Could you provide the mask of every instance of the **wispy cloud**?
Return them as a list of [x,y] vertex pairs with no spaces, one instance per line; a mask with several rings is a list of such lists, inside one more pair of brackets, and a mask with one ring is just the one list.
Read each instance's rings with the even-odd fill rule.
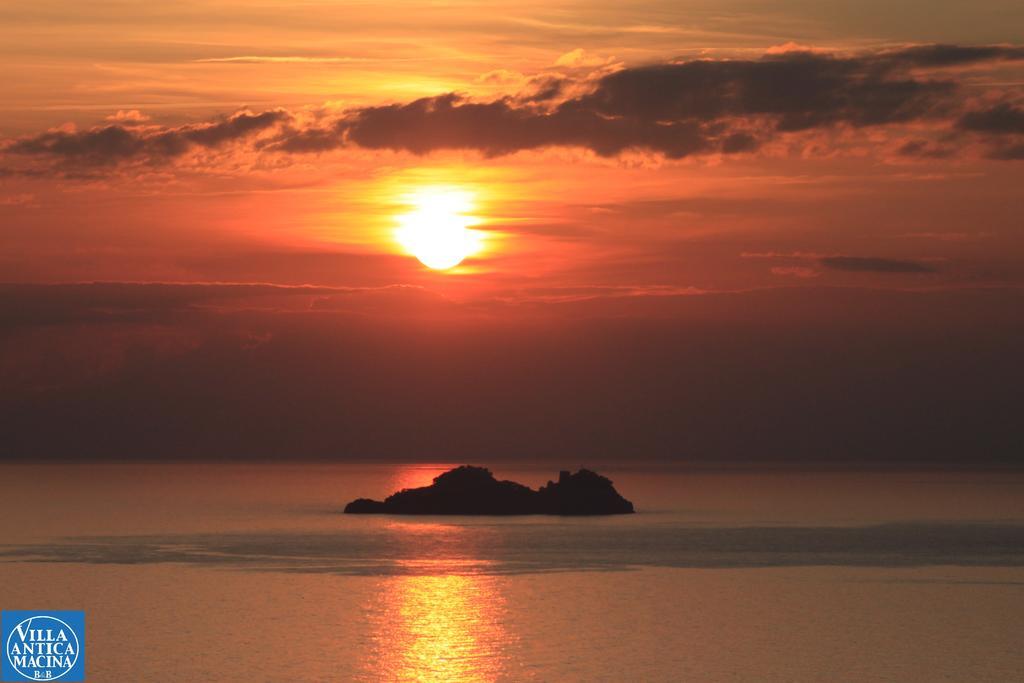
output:
[[204,58],[193,60],[197,63],[238,63],[249,64],[272,63],[286,63],[309,64],[324,63],[328,64],[337,63],[355,63],[371,61],[378,61],[367,58],[344,56],[308,56],[286,55],[275,56],[271,55],[240,55],[236,56]]
[[931,273],[936,272],[936,268],[929,264],[918,261],[872,257],[842,256],[832,256],[819,259],[820,266],[828,269],[852,272],[864,272],[885,274],[889,273],[896,274]]
[[[923,260],[835,254],[828,255],[805,251],[787,252],[742,252],[740,258],[796,262],[798,264],[771,267],[771,272],[776,275],[809,278],[821,276],[821,269],[858,273],[897,274],[911,274],[934,273],[938,270],[933,264]],[[814,266],[803,265],[809,262]]]

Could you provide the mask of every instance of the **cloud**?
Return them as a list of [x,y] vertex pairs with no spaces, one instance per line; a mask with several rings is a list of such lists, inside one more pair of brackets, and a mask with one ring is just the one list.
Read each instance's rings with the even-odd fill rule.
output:
[[602,78],[596,89],[575,105],[602,115],[648,121],[720,121],[734,117],[762,117],[778,131],[796,131],[842,123],[861,126],[910,121],[939,113],[956,84],[949,81],[916,79],[873,57],[842,58],[806,52],[792,52],[779,55],[768,55],[757,60],[697,60],[675,64],[662,64],[621,70]]
[[[373,149],[390,149],[422,154],[448,149],[470,149],[492,156],[551,146],[578,146],[611,157],[629,149],[646,149],[675,159],[697,154],[751,152],[776,135],[844,125],[859,128],[926,121],[949,122],[961,105],[955,96],[959,85],[950,75],[939,77],[917,74],[914,69],[939,69],[988,61],[1024,59],[1024,49],[1012,47],[932,45],[844,57],[795,49],[748,60],[693,60],[624,68],[598,78],[586,92],[543,107],[533,105],[541,99],[504,98],[480,103],[454,93],[398,104],[363,108],[350,112],[330,130],[317,134],[335,136],[334,147],[346,142]],[[544,96],[549,99],[569,90],[562,81]],[[583,56],[579,50],[562,56],[567,63]],[[285,139],[282,148],[296,145]]]
[[791,52],[824,52],[823,50],[817,49],[812,46],[801,44],[794,41],[789,41],[785,43],[771,46],[765,50],[765,54],[770,55],[774,55],[783,54]]
[[340,56],[295,56],[291,55],[277,56],[255,55],[242,55],[236,56],[194,59],[195,63],[228,63],[251,64],[276,64],[280,63],[287,64],[293,63],[298,64],[330,64],[360,62],[369,61],[364,58]]
[[232,140],[244,138],[274,125],[288,118],[287,114],[280,110],[257,113],[243,112],[234,115],[223,121],[213,124],[184,129],[178,132],[187,140],[205,147],[214,147]]
[[185,284],[110,282],[41,285],[10,283],[0,284],[0,331],[9,331],[18,327],[62,324],[148,322],[161,320],[170,313],[220,306],[225,303],[258,298],[279,300],[283,298],[324,296],[351,291],[340,288],[254,284]]
[[477,77],[476,81],[480,83],[505,86],[522,84],[526,79],[525,75],[519,72],[506,69],[497,69],[484,73]]
[[1003,102],[987,108],[971,110],[963,114],[956,123],[957,129],[980,135],[989,142],[988,158],[999,160],[1024,160],[1024,108],[1008,102]]
[[323,128],[312,127],[306,128],[285,126],[280,135],[267,141],[264,147],[267,151],[299,154],[312,153],[320,153],[337,149],[345,145],[343,129],[336,124]]
[[27,206],[34,205],[36,201],[35,195],[31,193],[16,193],[18,194],[6,195],[0,195],[0,206]]
[[773,251],[757,252],[745,251],[740,254],[740,258],[749,259],[797,259],[804,260],[821,258],[821,255],[813,252],[796,251],[794,252],[783,252]]
[[654,150],[670,158],[681,158],[692,154],[720,149],[729,137],[728,132],[693,120],[665,121],[608,117],[575,101],[564,102],[551,112],[543,112],[531,107],[519,107],[509,100],[480,103],[468,101],[455,93],[417,100],[408,104],[366,108],[353,113],[340,127],[349,142],[364,148],[400,150],[421,154],[444,149],[471,149],[492,156],[551,146],[574,146],[587,148],[602,156],[613,156],[629,148],[638,147]]
[[1024,46],[966,46],[943,44],[932,44],[915,46],[879,53],[879,61],[910,67],[955,67],[989,61],[993,62],[1004,61],[1024,60]]
[[452,93],[401,104],[364,108],[350,114],[337,128],[349,142],[372,149],[396,149],[421,154],[444,149],[473,149],[492,156],[556,145],[584,147],[602,156],[612,156],[632,148],[647,149],[675,159],[697,154],[750,152],[775,133],[798,131],[844,123],[857,127],[906,122],[939,115],[948,105],[956,84],[949,81],[921,80],[898,72],[894,58],[843,58],[798,52],[766,56],[758,60],[697,60],[624,69],[601,77],[589,93],[561,102],[551,110],[519,105],[507,98],[479,104]]
[[1018,141],[1013,143],[996,145],[989,153],[989,158],[1000,160],[1005,160],[1009,161],[1016,160],[1024,160],[1024,141]]
[[[825,255],[808,251],[785,252],[767,251],[769,252],[741,252],[740,257],[746,259],[757,259],[805,262],[812,262],[821,268],[838,271],[861,273],[894,274],[904,273],[909,274],[937,272],[936,268],[926,263],[914,260],[843,255],[837,254]],[[787,265],[770,268],[774,275],[804,278],[820,277],[821,271],[813,267],[802,265]]]
[[896,151],[898,155],[906,157],[939,159],[948,158],[955,154],[955,149],[949,146],[941,145],[929,140],[919,139],[912,139],[901,145]]
[[13,141],[3,148],[4,153],[15,155],[41,156],[93,165],[102,165],[137,159],[153,161],[180,156],[196,146],[208,148],[217,147],[229,142],[250,137],[290,118],[282,109],[257,113],[242,111],[215,122],[187,125],[173,128],[145,127],[116,123],[82,131],[70,130],[55,130]]
[[976,241],[992,237],[994,233],[988,231],[972,232],[938,232],[925,231],[921,232],[906,233],[903,237],[934,240],[944,242],[967,242]]
[[515,98],[516,103],[520,104],[527,103],[539,103],[554,100],[562,95],[566,89],[573,82],[568,79],[559,76],[541,75],[528,79]]
[[573,68],[596,67],[605,66],[614,62],[614,57],[602,57],[588,52],[581,48],[577,48],[573,50],[563,54],[555,61],[555,66],[569,68]]
[[957,125],[961,129],[985,133],[1010,134],[1017,134],[1024,135],[1024,109],[1007,103],[1001,103],[988,109],[972,111],[965,114],[958,120]]
[[801,266],[781,266],[771,268],[771,272],[776,275],[803,278],[805,279],[819,277],[821,272],[813,268]]
[[140,124],[149,121],[150,117],[143,114],[137,109],[119,110],[114,114],[107,116],[105,120],[126,124]]
[[[862,129],[890,126],[946,127],[948,141],[940,145],[913,138],[896,151],[903,157],[938,158],[952,155],[974,136],[985,136],[990,158],[1024,159],[1024,110],[1007,103],[971,110],[958,82],[957,67],[1024,59],[1023,47],[928,45],[839,56],[790,44],[756,59],[670,61],[573,76],[542,71],[518,84],[519,92],[483,102],[454,92],[405,102],[351,109],[339,114],[327,108],[311,119],[276,109],[259,113],[244,111],[213,122],[175,127],[144,126],[135,120],[122,120],[86,131],[55,130],[9,142],[3,149],[7,156],[40,157],[93,166],[140,160],[155,162],[173,159],[196,147],[209,148],[244,139],[263,153],[299,154],[324,152],[345,147],[400,151],[421,155],[443,150],[467,150],[493,156],[551,147],[578,147],[608,158],[636,149],[676,159],[697,155],[752,153],[781,136],[839,128]],[[580,49],[562,55],[559,61],[570,66],[594,61]],[[491,72],[486,81],[507,79],[513,72]]]
[[818,259],[819,264],[823,267],[829,269],[850,272],[861,272],[887,274],[916,273],[929,273],[936,272],[935,268],[929,265],[915,261],[872,257],[842,256],[829,256]]

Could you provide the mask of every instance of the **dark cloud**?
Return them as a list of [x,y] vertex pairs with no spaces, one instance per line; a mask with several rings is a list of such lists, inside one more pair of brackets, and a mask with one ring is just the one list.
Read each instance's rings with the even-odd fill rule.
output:
[[[858,128],[925,122],[947,124],[961,135],[1003,136],[1021,134],[1024,113],[1009,103],[966,113],[954,66],[1024,59],[1024,47],[927,45],[845,56],[803,51],[766,54],[759,59],[691,60],[631,67],[608,73],[591,82],[586,76],[542,75],[530,79],[520,93],[481,103],[453,92],[402,103],[353,109],[338,116],[322,116],[313,124],[301,125],[285,111],[241,112],[221,121],[170,128],[119,123],[80,132],[53,131],[11,142],[4,150],[8,155],[39,156],[94,166],[129,160],[164,160],[176,158],[194,147],[216,147],[234,140],[252,139],[270,128],[276,131],[254,141],[255,149],[280,153],[317,153],[348,146],[426,154],[439,150],[474,150],[489,157],[554,146],[582,147],[602,156],[614,156],[631,149],[648,150],[674,159],[701,154],[752,152],[781,134],[843,126]],[[911,142],[898,152],[905,156],[944,157],[954,149],[927,147]],[[992,158],[1010,159],[1019,157],[1018,141],[993,143]]]
[[999,145],[990,150],[988,156],[993,159],[1000,160],[1024,160],[1024,140],[1014,143]]
[[958,129],[978,134],[988,142],[989,146],[986,156],[991,159],[1000,160],[1024,160],[1024,108],[1007,102],[1003,102],[985,109],[979,109],[967,112],[957,122]]
[[3,150],[7,154],[46,156],[82,163],[100,165],[135,159],[158,160],[180,156],[194,146],[212,148],[251,136],[288,119],[290,115],[280,110],[259,113],[239,112],[221,121],[163,129],[155,129],[115,124],[83,131],[50,131],[33,137],[21,138],[7,145]]
[[1001,103],[988,109],[972,111],[965,114],[958,120],[957,126],[964,130],[986,133],[1005,134],[1017,134],[1024,135],[1024,109],[1007,103]]
[[751,120],[764,138],[774,131],[797,131],[843,123],[859,127],[904,122],[939,115],[948,108],[955,85],[952,81],[923,80],[901,73],[896,55],[885,60],[872,57],[841,58],[811,53],[791,53],[752,60],[703,60],[629,68],[602,77],[588,94],[562,102],[552,109],[525,106],[507,98],[480,104],[451,94],[404,103],[354,111],[338,129],[352,143],[372,149],[389,148],[422,154],[441,149],[474,149],[492,155],[556,145],[580,146],[607,157],[631,148],[647,149],[674,158],[709,152],[735,153],[755,150],[761,144],[755,131],[742,129]]
[[507,98],[485,103],[470,102],[453,93],[408,103],[364,108],[350,113],[334,130],[348,142],[374,149],[395,149],[421,154],[444,149],[472,149],[493,155],[557,145],[584,147],[606,157],[630,148],[647,149],[674,158],[703,153],[732,153],[753,151],[774,134],[843,125],[861,127],[949,119],[957,109],[957,82],[949,77],[929,77],[912,72],[915,67],[940,68],[987,61],[1024,59],[1024,48],[935,45],[847,57],[807,52],[774,53],[755,60],[698,60],[627,68],[601,77],[587,93],[550,107],[533,106],[529,100]]
[[517,101],[521,103],[528,103],[549,101],[558,98],[571,80],[560,76],[540,76],[530,79],[523,91],[517,95]]
[[730,154],[756,150],[758,146],[758,141],[754,136],[747,133],[740,132],[731,134],[723,139],[721,148],[724,153]]
[[779,131],[793,131],[841,123],[864,126],[907,121],[935,114],[956,86],[950,81],[921,80],[903,74],[871,57],[840,58],[808,52],[796,52],[779,55],[768,55],[758,60],[696,61],[624,69],[602,78],[593,92],[581,98],[578,105],[604,115],[655,121],[690,120],[711,121],[736,117],[768,117]]
[[298,313],[326,311],[384,318],[399,317],[410,320],[419,317],[447,318],[456,307],[448,298],[415,285],[390,285],[357,287],[236,283],[196,284],[117,282],[41,285],[14,283],[0,283],[0,336],[20,329],[75,325],[98,326],[178,323],[195,315],[230,312]]
[[114,161],[139,155],[145,147],[142,136],[120,125],[111,125],[105,127],[79,132],[56,131],[44,133],[34,137],[21,139],[7,146],[5,152],[30,155],[37,154],[46,154],[71,158],[88,158],[105,161]]
[[588,148],[603,156],[613,156],[631,147],[645,148],[660,152],[671,158],[679,158],[720,148],[719,131],[698,121],[659,121],[651,119],[612,118],[581,105],[578,100],[570,100],[550,112],[528,107],[519,107],[507,99],[484,103],[469,102],[454,93],[441,96],[421,99],[408,104],[366,108],[353,113],[342,126],[348,141],[365,148],[403,150],[421,154],[442,149],[473,149],[488,155],[498,155],[550,146],[576,146]]
[[289,126],[278,136],[270,140],[263,146],[265,150],[289,153],[319,153],[336,149],[344,145],[343,131],[336,125],[328,128],[310,128],[304,129]]
[[223,121],[208,125],[185,128],[178,131],[181,136],[194,143],[206,147],[215,147],[234,140],[244,138],[264,130],[289,118],[288,114],[280,109],[258,113],[240,112]]
[[952,147],[940,145],[930,141],[919,139],[914,139],[906,142],[897,149],[897,153],[902,156],[921,158],[930,158],[937,159],[948,158],[954,155],[955,151]]
[[897,274],[904,273],[931,273],[936,272],[935,268],[929,265],[915,261],[891,259],[874,257],[839,256],[820,257],[819,262],[821,266],[830,269],[850,272],[885,273]]
[[261,284],[188,284],[97,282],[85,284],[58,284],[44,286],[14,283],[0,283],[0,332],[23,326],[83,323],[139,322],[157,320],[173,311],[183,311],[229,302],[236,306],[238,301],[251,298],[312,297],[343,293],[350,290],[326,287],[269,285]]

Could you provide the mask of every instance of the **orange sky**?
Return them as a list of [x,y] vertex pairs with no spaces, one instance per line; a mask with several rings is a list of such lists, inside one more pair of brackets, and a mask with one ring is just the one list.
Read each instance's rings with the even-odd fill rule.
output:
[[[720,318],[681,300],[786,288],[776,311],[797,329],[812,330],[832,288],[934,293],[953,330],[975,312],[997,328],[1024,281],[1024,48],[1020,43],[1024,6],[1007,0],[963,2],[616,2],[372,3],[251,1],[150,3],[41,1],[0,7],[0,70],[6,87],[0,113],[0,283],[36,285],[0,291],[0,308],[8,313],[0,374],[27,393],[7,398],[35,416],[53,407],[24,403],[33,392],[110,379],[143,358],[183,357],[229,336],[244,351],[282,333],[263,315],[308,316],[295,324],[316,339],[342,333],[316,316],[343,310],[347,326],[396,316],[416,330],[424,318],[446,321],[445,332],[480,320],[515,320],[528,335],[590,317],[627,318],[639,326]],[[411,200],[426,188],[467,194],[482,247],[450,271],[427,269],[395,238]],[[93,282],[137,283],[112,298],[51,285]],[[899,316],[857,303],[864,326],[886,329]],[[139,283],[206,283],[210,290],[169,295]],[[721,304],[723,320],[750,315],[776,330],[767,312]],[[998,290],[978,311],[955,291]],[[281,285],[281,290],[216,288],[225,283]],[[294,297],[293,285],[317,287]]]
[[[778,115],[729,111],[711,123],[754,132],[757,147],[732,154],[713,147],[675,158],[637,136],[609,154],[566,129],[540,134],[543,140],[500,150],[440,140],[433,151],[387,149],[408,144],[387,131],[369,147],[353,142],[316,152],[280,151],[281,132],[317,130],[351,112],[455,92],[467,103],[528,96],[558,78],[563,86],[545,110],[594,90],[608,74],[697,59],[753,62],[811,49],[860,60],[921,44],[1010,45],[1024,13],[1015,3],[987,2],[960,13],[956,3],[887,5],[780,3],[580,3],[396,3],[385,17],[374,3],[78,3],[45,2],[3,9],[5,97],[0,126],[8,150],[0,155],[0,254],[5,281],[247,281],[343,285],[422,284],[469,296],[481,293],[523,296],[530,287],[656,287],[727,291],[795,283],[913,287],[1020,283],[1024,243],[1019,234],[1021,163],[985,157],[1020,154],[1024,59],[1017,55],[913,65],[888,79],[950,82],[958,92],[926,103],[933,111],[863,126],[858,113],[795,131],[770,131]],[[396,245],[393,235],[402,195],[428,184],[473,191],[494,241],[455,273],[428,273]],[[214,125],[242,111],[280,113],[273,125],[164,159],[146,151],[130,157],[98,157],[16,145],[54,134],[74,141],[111,125],[130,137]],[[957,126],[966,112],[990,110],[1001,103],[1017,117],[996,135]],[[882,259],[921,265],[844,268],[827,257]],[[480,121],[489,145],[507,135],[500,121]],[[429,149],[437,129],[402,124]]]

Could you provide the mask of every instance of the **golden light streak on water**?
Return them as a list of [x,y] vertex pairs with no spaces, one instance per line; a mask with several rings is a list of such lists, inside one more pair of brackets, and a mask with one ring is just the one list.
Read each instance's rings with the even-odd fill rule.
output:
[[[497,586],[498,577],[456,573],[442,575],[391,577],[380,582],[380,589],[367,608],[371,618],[373,652],[367,661],[367,670],[383,680],[452,681],[484,681],[505,679],[509,676],[508,659],[510,635],[506,628],[506,600]],[[437,567],[438,571],[456,572],[474,568],[475,564],[444,561],[445,568]]]

